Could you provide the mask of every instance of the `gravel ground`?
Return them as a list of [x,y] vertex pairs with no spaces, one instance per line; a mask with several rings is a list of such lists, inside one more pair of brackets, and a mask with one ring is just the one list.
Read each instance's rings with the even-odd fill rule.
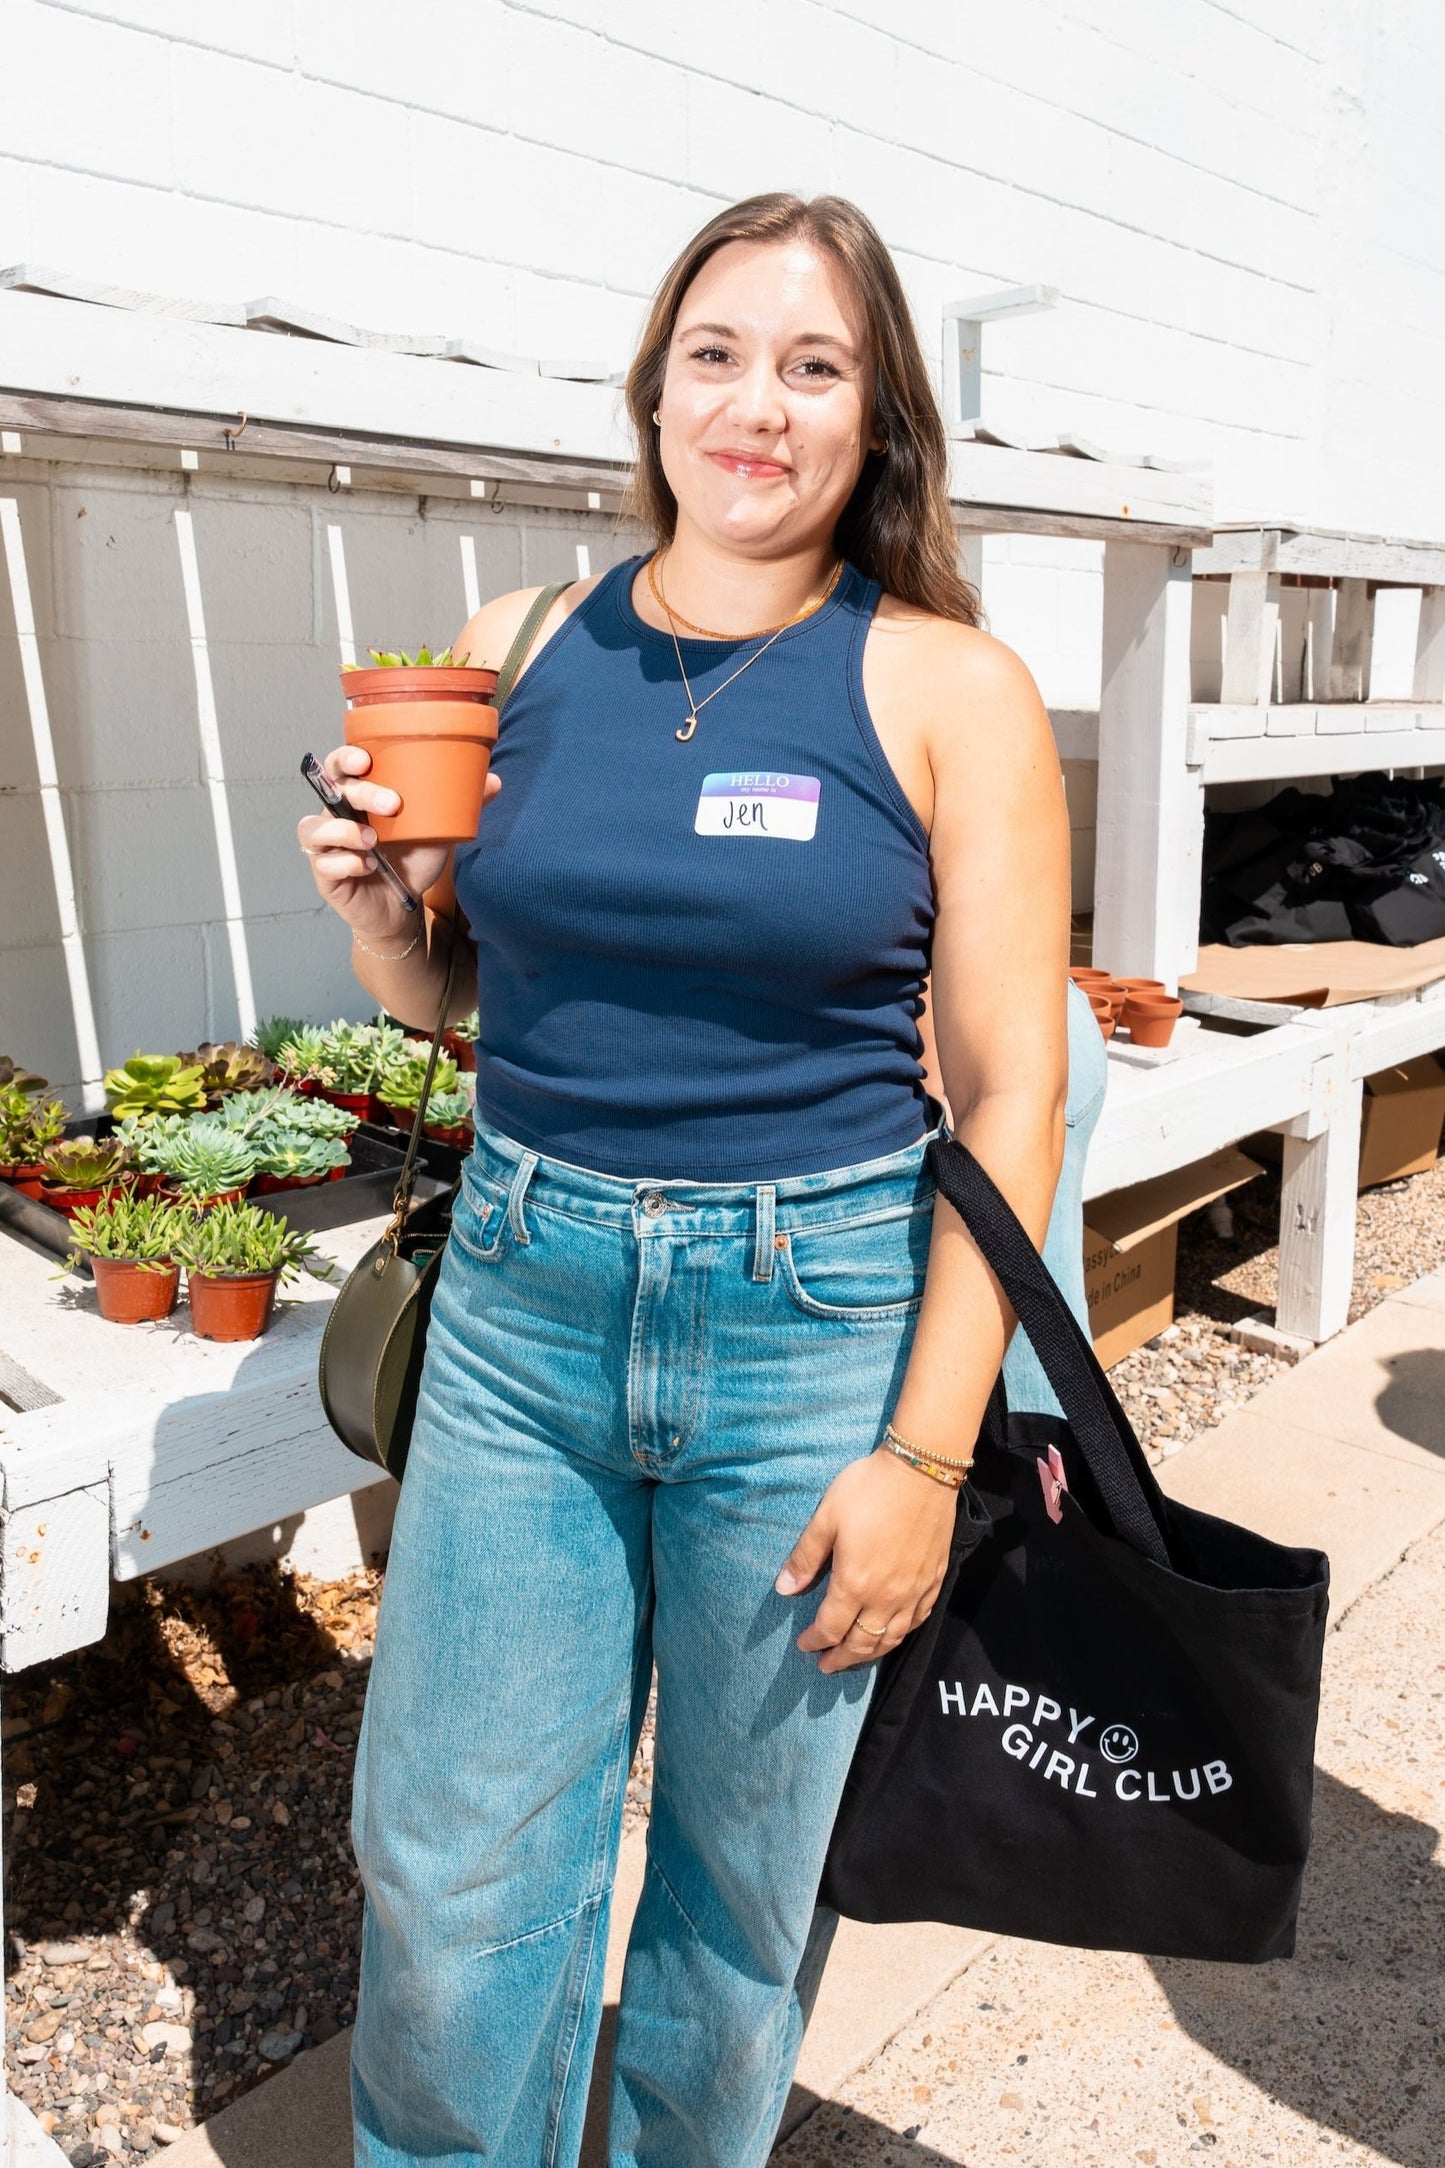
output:
[[[351,1760],[365,1687],[380,1575],[327,1584],[256,1567],[201,1588],[145,1583],[118,1590],[105,1642],[7,1681],[5,1699],[7,2077],[79,2168],[117,2157],[144,2157],[352,2019],[360,1901],[347,1833]],[[1177,1325],[1112,1371],[1114,1384],[1155,1458],[1177,1450],[1270,1380],[1279,1359],[1244,1351],[1227,1337],[1230,1323],[1273,1305],[1279,1174],[1270,1170],[1231,1198],[1232,1233],[1221,1234],[1199,1213],[1180,1226]],[[1353,1316],[1445,1260],[1445,1161],[1429,1172],[1362,1197]],[[646,1817],[652,1786],[650,1725],[626,1794],[629,1826]]]
[[773,2168],[1048,2168],[1179,2168],[1198,2154],[1225,2168],[1349,2163],[1351,2168],[1438,2168],[1445,2150],[1445,2009],[1439,1978],[1445,1929],[1445,1526],[1356,1604],[1326,1645],[1313,1845],[1294,1960],[1255,1967],[1215,1966],[999,1941],[855,2079],[774,2152]]

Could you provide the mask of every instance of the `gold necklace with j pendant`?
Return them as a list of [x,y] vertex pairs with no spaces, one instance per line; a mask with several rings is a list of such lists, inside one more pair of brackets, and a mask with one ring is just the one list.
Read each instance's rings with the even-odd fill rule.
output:
[[[686,743],[694,735],[701,709],[714,699],[765,653],[781,634],[819,610],[835,590],[842,573],[845,560],[840,557],[823,592],[794,616],[773,628],[765,628],[768,635],[759,649],[700,701],[695,698],[686,672],[676,628],[678,621],[694,632],[704,633],[704,628],[693,626],[684,618],[679,618],[668,604],[654,569],[662,553],[658,553],[648,561],[649,587],[667,616],[680,672],[689,703],[689,712],[682,727],[675,731],[675,738]],[[728,638],[737,636],[707,633],[707,637]],[[743,638],[758,638],[761,634],[752,634]]]

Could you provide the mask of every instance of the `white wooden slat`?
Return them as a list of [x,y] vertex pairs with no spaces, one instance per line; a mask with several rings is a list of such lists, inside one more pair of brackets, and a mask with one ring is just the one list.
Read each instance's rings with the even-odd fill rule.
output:
[[1361,578],[1342,579],[1337,586],[1328,683],[1329,701],[1364,701],[1368,696],[1373,628],[1373,604],[1366,581]]
[[1302,700],[1323,701],[1327,698],[1333,633],[1335,597],[1332,588],[1316,588],[1308,591],[1305,636],[1305,650],[1301,689]]
[[1304,776],[1358,773],[1373,769],[1445,764],[1445,747],[1422,731],[1411,730],[1371,733],[1358,729],[1349,735],[1322,732],[1291,738],[1265,737],[1249,740],[1211,738],[1203,752],[1203,779],[1206,784],[1246,781],[1287,780]]
[[5,1512],[0,1572],[0,1671],[13,1672],[101,1639],[106,1629],[109,1600],[110,1528],[108,1487],[97,1483]]
[[481,606],[475,537],[464,532],[459,538],[465,606],[468,621],[477,614]]
[[955,439],[949,441],[950,495],[975,505],[1032,507],[1192,526],[1209,518],[1210,478],[1200,473],[1172,474],[1038,452],[1019,451]]
[[1426,587],[1421,594],[1413,683],[1414,698],[1423,702],[1445,702],[1445,587]]
[[1103,631],[1093,952],[1113,970],[1161,977],[1172,983],[1196,960],[1204,798],[1198,770],[1188,767],[1191,578],[1188,554],[1134,542],[1110,541],[1105,545]]
[[1323,529],[1277,525],[1216,529],[1210,546],[1200,551],[1195,567],[1201,575],[1229,574],[1239,567],[1332,578],[1352,577],[1408,586],[1445,585],[1445,543],[1411,538],[1371,536]]
[[257,1012],[250,963],[248,938],[214,692],[192,515],[185,507],[176,507],[173,514],[178,544],[197,699],[197,723],[217,851],[229,952],[241,1034],[244,1039],[256,1028]]
[[103,1106],[103,1072],[88,967],[80,928],[74,878],[35,621],[18,499],[0,497],[0,541],[4,549],[55,896],[61,946],[65,964],[84,1104],[88,1112]]
[[1279,581],[1277,575],[1263,571],[1239,570],[1230,577],[1221,694],[1221,704],[1268,703],[1274,692],[1279,624]]
[[578,580],[585,580],[591,577],[590,552],[589,546],[584,543],[578,543],[575,547],[575,556]]
[[1307,736],[1315,733],[1317,710],[1312,704],[1304,702],[1272,702],[1266,710],[1265,736],[1273,738]]

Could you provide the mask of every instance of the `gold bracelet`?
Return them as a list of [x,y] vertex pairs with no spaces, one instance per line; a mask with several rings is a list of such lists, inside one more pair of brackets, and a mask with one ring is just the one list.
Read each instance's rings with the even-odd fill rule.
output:
[[352,938],[357,948],[367,955],[390,963],[403,960],[415,950],[422,938],[422,929],[418,929],[407,947],[395,955],[388,955],[370,948],[353,929]]
[[884,1439],[896,1449],[909,1453],[917,1454],[942,1466],[957,1469],[967,1473],[973,1465],[973,1454],[964,1459],[955,1458],[918,1446],[901,1435],[889,1421],[885,1426]]
[[960,1466],[944,1464],[895,1444],[891,1438],[885,1436],[880,1449],[886,1450],[938,1483],[953,1491],[961,1489],[966,1479],[966,1470]]

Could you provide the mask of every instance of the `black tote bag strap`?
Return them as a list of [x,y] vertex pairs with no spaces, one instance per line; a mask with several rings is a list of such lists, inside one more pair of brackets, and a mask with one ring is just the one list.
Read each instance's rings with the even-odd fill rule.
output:
[[1084,1331],[1006,1199],[968,1149],[956,1139],[937,1138],[928,1146],[938,1188],[958,1213],[1007,1296],[1057,1398],[1116,1535],[1156,1563],[1169,1565],[1164,1501],[1131,1428]]

